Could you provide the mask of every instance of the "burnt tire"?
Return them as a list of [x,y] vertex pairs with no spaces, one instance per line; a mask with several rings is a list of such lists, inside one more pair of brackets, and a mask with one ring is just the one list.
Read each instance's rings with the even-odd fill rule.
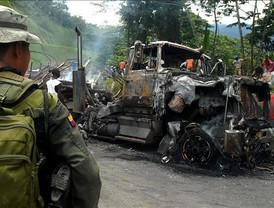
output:
[[196,163],[205,164],[209,162],[213,155],[216,149],[216,147],[212,140],[210,136],[200,128],[198,127],[194,127],[187,129],[185,133],[180,137],[179,142],[179,154],[181,155],[182,159],[187,161],[191,163]]

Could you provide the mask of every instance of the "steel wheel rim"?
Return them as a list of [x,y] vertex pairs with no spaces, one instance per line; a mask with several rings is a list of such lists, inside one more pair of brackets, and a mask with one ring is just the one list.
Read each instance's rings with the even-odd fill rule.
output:
[[204,163],[208,161],[210,158],[212,153],[212,149],[210,143],[206,140],[204,139],[200,136],[195,136],[193,137],[188,137],[184,142],[182,145],[181,154],[184,159],[190,162],[200,162]]

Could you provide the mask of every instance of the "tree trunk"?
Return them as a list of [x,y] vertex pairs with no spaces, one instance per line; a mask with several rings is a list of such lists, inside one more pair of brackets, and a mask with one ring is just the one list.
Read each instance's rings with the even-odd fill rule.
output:
[[217,60],[216,59],[215,56],[215,52],[217,44],[217,38],[218,28],[218,24],[216,12],[216,2],[214,2],[214,16],[215,30],[214,34],[213,47],[211,56],[214,60],[213,61]]
[[255,4],[253,12],[252,28],[251,39],[251,43],[252,43],[251,47],[250,62],[251,60],[250,67],[251,65],[250,73],[251,75],[254,70],[254,60],[253,62],[254,54],[254,36],[255,30],[254,32],[255,20],[255,14],[257,10],[257,0],[255,0]]
[[[244,49],[244,45],[242,31],[241,23],[240,19],[239,10],[238,0],[235,0],[236,11],[237,17],[238,26],[240,38],[240,42],[241,56],[243,60],[245,57]],[[245,69],[243,72],[243,76],[245,73]]]

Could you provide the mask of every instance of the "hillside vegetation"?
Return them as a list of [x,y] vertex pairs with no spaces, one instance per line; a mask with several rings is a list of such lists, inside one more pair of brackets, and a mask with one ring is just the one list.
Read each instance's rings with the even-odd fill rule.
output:
[[[9,6],[19,12],[28,15],[28,23],[29,31],[34,34],[38,36],[41,40],[43,44],[42,45],[36,44],[31,44],[30,50],[32,51],[31,56],[31,61],[33,65],[33,68],[37,68],[41,66],[50,65],[56,66],[64,61],[70,59],[77,59],[77,36],[74,28],[68,28],[64,27],[48,16],[44,15],[38,7],[30,1],[0,1],[1,5]],[[92,51],[83,51],[83,59],[88,59],[88,57],[92,56]]]

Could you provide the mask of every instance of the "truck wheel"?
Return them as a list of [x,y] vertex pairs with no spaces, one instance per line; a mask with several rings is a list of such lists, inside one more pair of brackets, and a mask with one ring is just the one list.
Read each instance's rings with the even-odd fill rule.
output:
[[212,140],[209,135],[204,132],[203,130],[198,127],[194,127],[189,129],[181,136],[179,143],[180,149],[179,151],[183,159],[189,162],[201,163],[204,164],[208,162],[211,158],[216,148]]

